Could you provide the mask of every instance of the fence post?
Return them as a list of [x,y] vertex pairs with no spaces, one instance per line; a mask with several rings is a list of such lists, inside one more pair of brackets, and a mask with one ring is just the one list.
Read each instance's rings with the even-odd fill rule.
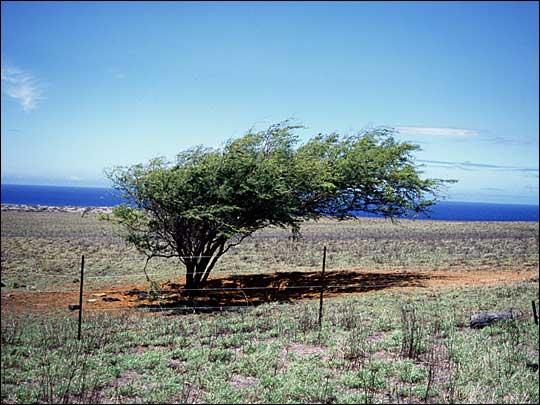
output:
[[320,296],[319,317],[318,322],[319,326],[319,330],[320,329],[322,325],[323,307],[323,296],[325,285],[325,273],[326,251],[326,246],[324,246],[323,253],[322,269],[321,276],[321,285]]
[[536,307],[535,300],[532,300],[532,304],[534,320],[535,324],[538,325],[539,323],[539,321]]
[[80,285],[79,304],[79,308],[78,329],[78,335],[77,339],[80,340],[81,338],[81,330],[82,316],[83,294],[83,288],[84,266],[84,255],[82,255],[81,262],[81,268]]

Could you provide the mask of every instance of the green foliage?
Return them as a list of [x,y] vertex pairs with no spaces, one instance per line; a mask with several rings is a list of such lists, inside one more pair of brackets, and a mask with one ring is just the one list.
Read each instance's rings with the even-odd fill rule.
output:
[[436,203],[436,195],[444,184],[454,180],[420,179],[420,173],[414,164],[412,153],[420,149],[417,145],[396,141],[393,137],[393,129],[381,128],[348,137],[341,137],[335,134],[317,136],[299,148],[297,154],[298,164],[308,182],[306,189],[309,195],[304,197],[303,204],[308,213],[317,216],[321,213],[338,216],[342,218],[349,217],[351,209],[380,214],[390,218],[428,211],[429,207]]
[[187,269],[187,288],[196,288],[204,282],[218,259],[229,249],[257,230],[271,225],[291,228],[294,236],[298,236],[300,223],[307,219],[317,219],[324,215],[333,215],[343,219],[351,216],[352,209],[385,215],[390,218],[426,211],[435,203],[437,194],[447,180],[420,178],[420,173],[413,162],[412,153],[418,149],[417,145],[395,141],[391,129],[379,129],[354,136],[342,137],[336,134],[319,135],[299,147],[294,130],[300,128],[286,122],[271,126],[265,131],[248,133],[240,138],[228,141],[223,148],[215,149],[198,147],[179,153],[174,164],[159,158],[152,160],[146,165],[139,164],[129,167],[118,167],[107,173],[115,186],[132,205],[122,205],[115,208],[109,219],[119,227],[124,238],[149,257],[178,257]]

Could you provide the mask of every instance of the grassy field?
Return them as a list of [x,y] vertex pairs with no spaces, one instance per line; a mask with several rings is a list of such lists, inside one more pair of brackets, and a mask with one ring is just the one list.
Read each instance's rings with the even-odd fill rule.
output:
[[[138,310],[84,313],[83,340],[77,341],[77,314],[64,311],[2,313],[1,398],[3,403],[346,403],[539,403],[538,372],[539,330],[532,320],[531,301],[538,300],[538,223],[470,223],[423,221],[403,221],[396,225],[380,220],[366,219],[339,223],[329,220],[306,224],[302,241],[291,242],[286,230],[268,229],[257,233],[221,262],[213,277],[296,270],[303,271],[319,269],[323,245],[328,246],[328,269],[428,269],[442,272],[487,270],[530,273],[529,281],[503,285],[407,290],[386,290],[361,294],[348,294],[326,300],[322,329],[318,327],[318,301],[298,299],[288,303],[273,302],[241,309],[231,308],[208,313],[148,312]],[[142,259],[115,237],[106,223],[97,221],[95,217],[63,213],[2,213],[2,304],[10,293],[77,287],[80,254],[86,254],[89,285],[141,281]],[[518,311],[518,318],[478,330],[468,327],[469,316],[480,311],[511,309]],[[150,270],[159,281],[180,275],[172,262],[156,262]]]
[[[210,277],[222,277],[229,274],[244,274],[283,271],[320,269],[323,246],[327,246],[328,252],[327,263],[329,268],[402,269],[488,269],[522,270],[539,268],[538,223],[516,222],[512,223],[490,222],[401,221],[396,224],[383,220],[363,218],[357,221],[338,222],[332,219],[306,223],[303,227],[303,239],[295,243],[289,239],[290,231],[277,228],[265,229],[256,233],[222,258]],[[1,229],[2,243],[2,276],[6,286],[18,285],[33,286],[39,289],[69,283],[77,279],[80,269],[80,256],[85,254],[87,280],[90,286],[105,284],[143,281],[144,258],[114,235],[108,223],[97,220],[95,215],[82,216],[68,213],[43,213],[3,212]],[[156,276],[156,280],[163,281],[181,274],[177,261],[153,259],[147,270]],[[113,276],[107,280],[98,277]]]

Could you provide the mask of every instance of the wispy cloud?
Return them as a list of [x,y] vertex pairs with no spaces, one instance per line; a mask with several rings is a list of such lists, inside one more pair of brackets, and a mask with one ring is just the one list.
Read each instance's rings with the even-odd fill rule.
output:
[[465,138],[478,136],[480,133],[479,131],[471,129],[456,128],[446,127],[434,127],[412,126],[398,126],[394,128],[401,133],[408,134],[421,135],[443,137],[454,137]]
[[[436,127],[414,126],[395,126],[394,128],[402,134],[453,139],[455,141],[464,141],[468,139],[474,138],[480,141],[497,145],[512,146],[522,146],[538,144],[538,141],[530,137],[518,136],[495,136],[488,131],[484,130],[449,127]],[[415,140],[416,144],[421,142]]]
[[514,166],[496,165],[492,164],[476,163],[468,161],[459,162],[451,161],[427,160],[418,160],[418,162],[427,164],[429,166],[439,167],[443,167],[451,169],[472,170],[484,169],[495,170],[507,170],[519,172],[524,173],[536,173],[540,172],[538,168],[519,167]]
[[109,68],[108,70],[109,74],[110,74],[117,79],[121,79],[119,80],[126,78],[126,74],[118,69],[119,68]]
[[538,142],[531,138],[519,137],[513,137],[515,138],[508,137],[496,136],[492,137],[490,136],[486,136],[481,140],[497,145],[514,146],[523,146],[532,145]]
[[483,191],[498,192],[505,192],[505,190],[501,188],[495,187],[482,187],[479,189]]
[[43,99],[43,84],[39,82],[29,73],[23,70],[13,66],[2,66],[1,71],[2,92],[8,96],[16,100],[21,104],[23,111],[28,112],[36,108],[39,101]]

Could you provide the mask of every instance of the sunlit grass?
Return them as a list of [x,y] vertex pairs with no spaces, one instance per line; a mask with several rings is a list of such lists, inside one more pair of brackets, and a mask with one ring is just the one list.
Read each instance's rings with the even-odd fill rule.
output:
[[[413,402],[442,403],[538,403],[538,373],[531,366],[538,363],[538,327],[531,321],[530,300],[538,297],[538,284],[522,283],[507,286],[447,290],[441,293],[380,293],[327,301],[322,331],[318,329],[318,306],[316,302],[297,302],[293,304],[266,304],[241,311],[225,311],[211,314],[145,315],[137,312],[85,314],[82,342],[76,341],[76,317],[63,313],[50,314],[45,318],[34,313],[2,316],[2,402],[111,402],[306,403],[310,402],[363,403]],[[522,312],[520,319],[477,330],[468,329],[469,316],[481,310],[502,310],[511,307]],[[417,319],[415,341],[417,352],[410,358],[402,351],[407,332],[402,315],[404,308],[414,308]]]
[[[363,218],[341,222],[326,219],[316,222],[306,222],[302,228],[303,239],[291,241],[289,229],[267,228],[256,233],[223,257],[216,266],[211,277],[220,277],[227,274],[243,274],[281,271],[312,270],[321,266],[323,246],[328,248],[327,266],[333,269],[363,268],[368,269],[430,269],[520,270],[538,268],[538,222],[457,222],[404,220],[394,224],[387,220]],[[85,254],[87,279],[91,286],[108,285],[115,283],[136,283],[145,280],[143,273],[144,257],[116,236],[108,223],[100,221],[92,214],[83,217],[73,213],[41,213],[3,212],[2,217],[2,277],[8,287],[14,283],[41,288],[46,285],[61,285],[66,288],[77,280],[80,270],[81,255]],[[153,259],[147,269],[159,282],[178,277],[184,273],[178,259]],[[111,276],[107,279],[92,278]]]
[[[2,313],[1,396],[3,403],[324,403],[538,403],[538,326],[532,322],[531,301],[538,300],[538,223],[478,223],[402,221],[397,225],[381,220],[306,222],[300,242],[291,241],[287,230],[269,228],[257,233],[223,259],[213,276],[320,269],[323,245],[328,247],[327,268],[463,270],[531,270],[531,281],[509,285],[398,292],[388,290],[325,300],[322,330],[318,326],[318,302],[302,300],[196,314],[171,311],[152,313],[136,310],[120,312],[84,313],[82,341],[77,341],[77,315],[66,311],[35,313]],[[95,217],[63,213],[2,213],[2,295],[23,289],[50,290],[78,288],[81,254],[86,255],[86,288],[143,283],[143,259],[113,234],[107,223],[97,221]],[[520,318],[478,330],[468,328],[470,315],[484,310],[505,310],[511,308],[520,312]],[[159,282],[180,276],[182,271],[172,259],[152,262],[148,270]]]

